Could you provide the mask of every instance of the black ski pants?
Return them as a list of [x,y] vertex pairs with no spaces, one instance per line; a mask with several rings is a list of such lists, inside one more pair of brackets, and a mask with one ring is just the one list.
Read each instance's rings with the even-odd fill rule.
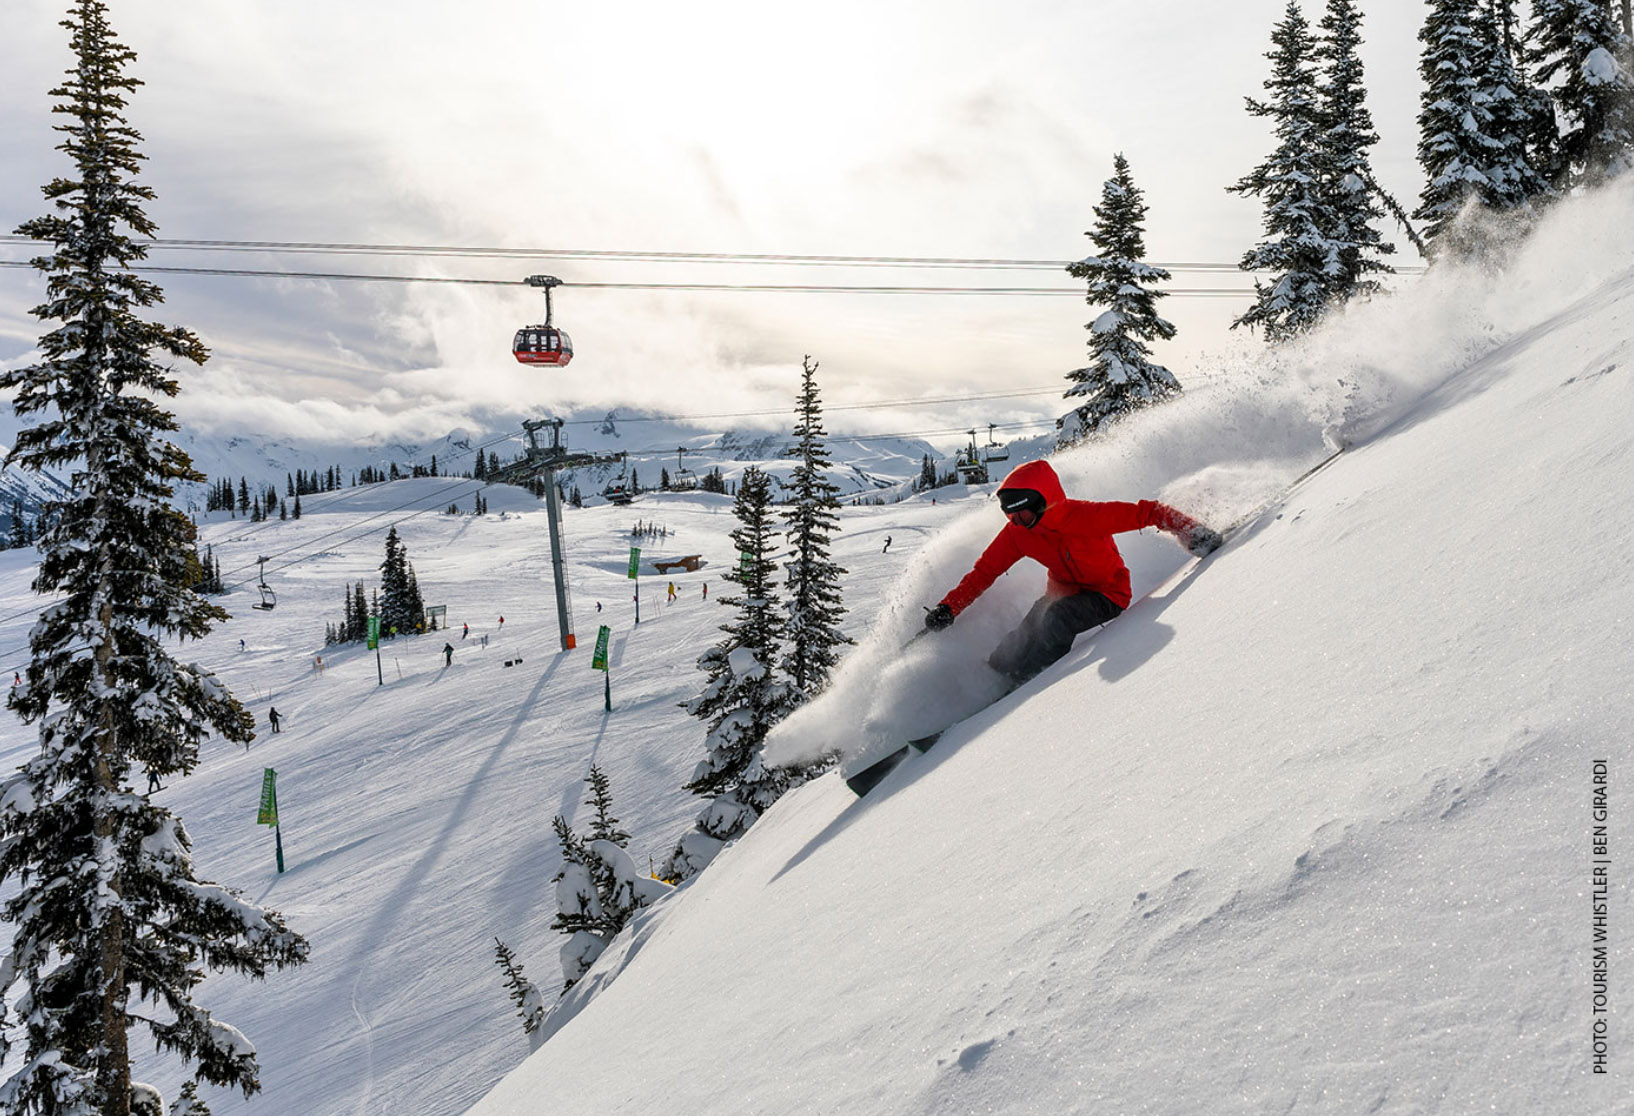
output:
[[1017,628],[1003,638],[988,659],[988,664],[1020,686],[1069,652],[1077,635],[1103,624],[1119,615],[1124,610],[1098,592],[1087,591],[1066,597],[1042,597],[1034,604]]

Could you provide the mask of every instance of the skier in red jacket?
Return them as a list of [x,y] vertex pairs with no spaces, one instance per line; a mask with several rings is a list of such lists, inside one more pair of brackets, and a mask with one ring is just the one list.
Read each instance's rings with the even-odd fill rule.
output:
[[1173,533],[1193,555],[1204,556],[1222,544],[1220,534],[1159,502],[1096,502],[1068,499],[1052,466],[1041,460],[1023,464],[1011,473],[996,495],[1009,521],[977,560],[972,570],[926,615],[926,628],[942,630],[1023,556],[1039,562],[1048,570],[1048,587],[1017,628],[1002,639],[987,662],[1019,686],[1068,653],[1076,636],[1117,616],[1131,603],[1131,578],[1112,535],[1153,526]]

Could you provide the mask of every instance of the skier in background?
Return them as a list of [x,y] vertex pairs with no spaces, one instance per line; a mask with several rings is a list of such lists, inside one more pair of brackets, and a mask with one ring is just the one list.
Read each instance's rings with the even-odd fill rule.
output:
[[887,553],[892,543],[892,537],[888,534],[884,540],[884,544],[882,550],[882,554]]
[[281,717],[275,707],[269,707],[269,713],[268,715],[272,733],[276,734],[280,732],[280,723]]
[[450,643],[446,643],[443,651],[445,655],[445,666],[451,666],[454,649]]
[[1002,639],[987,660],[990,666],[1017,687],[1065,655],[1078,634],[1110,621],[1128,607],[1132,596],[1129,572],[1111,536],[1152,526],[1173,533],[1192,554],[1203,557],[1221,545],[1221,535],[1169,506],[1154,501],[1098,502],[1068,499],[1052,466],[1040,459],[1014,469],[996,495],[1008,522],[976,561],[972,570],[926,615],[925,626],[931,630],[944,630],[1000,576],[1024,556],[1044,565],[1049,574],[1046,592],[1032,607],[1019,626]]
[[468,637],[469,633],[469,623],[464,623],[462,631],[462,640]]

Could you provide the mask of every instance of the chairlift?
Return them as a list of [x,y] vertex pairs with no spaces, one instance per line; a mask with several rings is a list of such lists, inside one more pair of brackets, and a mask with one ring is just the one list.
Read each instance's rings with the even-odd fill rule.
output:
[[253,608],[264,611],[272,611],[276,605],[276,596],[274,592],[265,581],[264,566],[268,558],[259,556],[258,561],[260,568],[260,576],[258,588],[261,596],[260,602],[253,604]]
[[513,354],[518,362],[525,364],[564,367],[571,361],[573,354],[571,340],[566,332],[554,327],[551,297],[551,288],[562,284],[555,276],[535,275],[526,279],[527,285],[544,288],[546,298],[546,315],[544,323],[525,326],[517,331],[513,340]]
[[993,434],[996,424],[989,423],[989,439],[984,456],[987,463],[1008,461],[1009,457],[1007,444],[1000,444],[993,440]]

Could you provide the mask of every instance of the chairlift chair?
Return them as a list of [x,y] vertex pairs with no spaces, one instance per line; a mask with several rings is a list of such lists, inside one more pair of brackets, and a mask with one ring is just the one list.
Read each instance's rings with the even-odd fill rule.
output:
[[258,560],[261,569],[258,588],[261,596],[261,601],[252,605],[256,610],[272,611],[276,605],[276,596],[274,592],[265,582],[264,565],[268,559],[261,556]]
[[989,424],[989,441],[985,449],[984,458],[987,463],[1002,462],[1009,460],[1008,444],[1000,444],[993,440],[993,434],[996,424]]

